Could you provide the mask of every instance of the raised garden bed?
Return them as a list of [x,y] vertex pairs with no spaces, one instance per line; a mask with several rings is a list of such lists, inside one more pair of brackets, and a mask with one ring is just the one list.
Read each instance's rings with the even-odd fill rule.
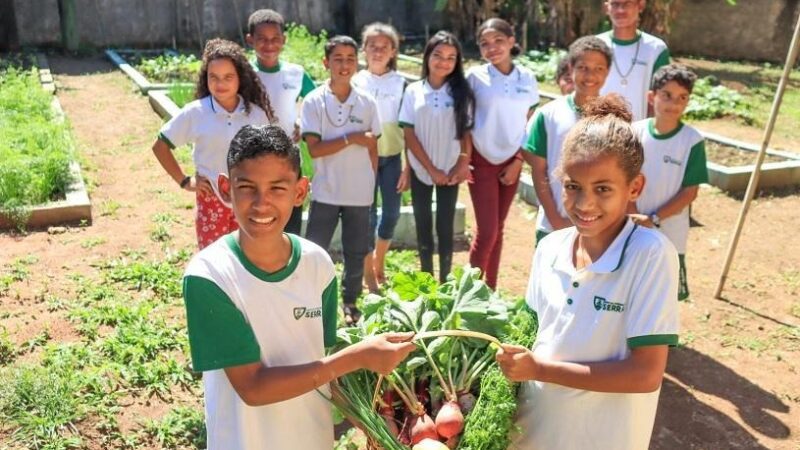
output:
[[[55,194],[48,202],[31,206],[22,205],[14,212],[0,213],[0,228],[29,227],[36,228],[65,223],[75,223],[91,220],[91,205],[87,191],[81,175],[80,167],[77,162],[73,161],[68,164],[67,173],[65,178],[69,182],[64,186],[62,195]],[[39,80],[45,93],[55,94],[55,86],[45,54],[37,54],[37,61]],[[58,122],[64,122],[64,113],[57,98],[53,95],[50,105],[53,111],[51,120]],[[64,133],[71,139],[71,135],[68,130]]]
[[148,55],[152,57],[165,56],[179,56],[179,54],[173,50],[168,49],[154,50],[112,49],[107,49],[105,52],[108,58],[134,82],[142,93],[145,94],[152,90],[159,89],[165,90],[176,84],[192,86],[192,82],[188,80],[184,81],[178,80],[160,82],[148,79],[134,65],[141,60],[143,55]]

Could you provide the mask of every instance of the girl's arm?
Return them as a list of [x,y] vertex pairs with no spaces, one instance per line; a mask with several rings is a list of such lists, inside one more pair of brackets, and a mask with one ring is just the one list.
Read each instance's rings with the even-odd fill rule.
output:
[[524,152],[531,155],[528,159],[532,167],[532,175],[534,188],[540,204],[544,210],[546,217],[555,230],[561,229],[571,226],[571,222],[563,217],[559,212],[549,183],[547,159],[528,152]]
[[470,175],[470,164],[473,147],[471,132],[467,132],[464,137],[460,141],[460,153],[456,163],[448,174],[448,180],[447,184],[451,185],[455,185],[469,179]]
[[505,375],[512,381],[536,380],[589,391],[613,393],[645,393],[657,390],[661,384],[666,366],[668,351],[668,345],[658,345],[637,347],[631,350],[630,356],[626,360],[594,363],[577,363],[547,360],[534,355],[532,351],[524,347],[504,344],[497,354],[496,358]]
[[411,152],[414,157],[419,161],[430,175],[435,185],[442,185],[447,184],[448,180],[447,174],[443,171],[435,167],[416,136],[412,127],[404,127],[403,129],[406,146]]
[[362,368],[383,374],[388,374],[417,347],[410,340],[412,333],[394,333],[374,336],[314,362],[292,366],[266,367],[260,362],[225,368],[226,375],[239,396],[248,406],[260,406],[279,402],[294,398],[320,387],[341,376]]
[[[176,159],[168,144],[158,138],[153,145],[152,150],[157,159],[161,165],[168,174],[179,186],[186,176]],[[201,176],[193,176],[188,184],[182,188],[191,192],[198,190],[205,195],[209,195],[213,194],[213,190],[209,180]]]
[[313,158],[317,158],[332,155],[342,150],[351,144],[355,144],[360,145],[369,149],[377,145],[377,140],[371,132],[352,132],[340,138],[331,139],[323,141],[319,136],[312,134],[305,134],[303,138],[307,144],[310,156]]

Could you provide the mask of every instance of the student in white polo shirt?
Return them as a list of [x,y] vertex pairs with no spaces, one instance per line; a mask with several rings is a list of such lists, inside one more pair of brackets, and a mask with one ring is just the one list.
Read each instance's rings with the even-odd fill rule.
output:
[[326,43],[324,64],[330,72],[330,79],[310,93],[303,102],[301,113],[302,134],[313,160],[315,172],[311,190],[311,203],[306,233],[308,239],[327,249],[340,218],[342,225],[342,244],[344,261],[343,284],[343,304],[347,320],[352,323],[359,315],[355,303],[362,290],[364,260],[369,248],[369,210],[373,202],[377,159],[377,140],[381,133],[381,122],[376,103],[371,95],[352,86],[350,81],[357,69],[357,45],[351,37],[335,36]]
[[520,393],[517,421],[520,430],[511,448],[528,449],[586,449],[644,450],[649,444],[669,348],[678,342],[679,313],[677,304],[678,260],[674,247],[662,234],[634,223],[627,215],[628,205],[640,195],[645,181],[640,171],[643,161],[643,149],[629,122],[631,117],[621,97],[614,95],[599,98],[584,107],[584,118],[571,130],[565,142],[558,173],[562,183],[564,206],[574,226],[551,233],[540,242],[534,255],[526,301],[538,315],[539,329],[532,349],[504,344],[495,358],[508,379],[525,382]]
[[639,214],[633,214],[632,218],[639,224],[656,228],[669,238],[678,251],[680,264],[679,300],[686,300],[689,296],[685,259],[689,228],[689,207],[697,196],[700,184],[709,182],[703,136],[695,129],[680,120],[689,100],[697,76],[684,66],[673,64],[661,68],[655,73],[652,89],[647,95],[656,117],[636,122],[633,126],[644,147],[645,159],[642,171],[648,181],[636,204]]
[[[377,292],[382,284],[386,283],[385,270],[385,258],[390,246],[400,214],[402,189],[400,182],[403,169],[402,154],[404,147],[403,135],[398,123],[398,116],[406,81],[396,70],[399,39],[397,31],[389,24],[376,22],[366,26],[362,33],[362,48],[365,54],[367,68],[358,72],[353,79],[353,85],[371,94],[377,102],[382,123],[382,133],[378,143],[378,163],[375,196],[370,212],[370,234],[374,236],[370,241],[370,249],[364,261],[364,278],[370,291]],[[378,222],[378,190],[380,190],[381,216]]]
[[[280,60],[280,55],[286,42],[284,31],[285,25],[284,18],[272,9],[259,9],[251,14],[248,20],[248,33],[245,41],[254,49],[256,57],[253,64],[275,111],[279,124],[296,142],[300,140],[299,127],[297,123],[297,102],[316,87],[309,74],[300,65]],[[287,232],[300,235],[302,222],[302,205],[295,208],[286,229]]]
[[[226,172],[225,157],[231,140],[241,127],[247,124],[264,125],[273,121],[274,117],[270,102],[243,51],[237,44],[221,39],[212,39],[206,44],[195,95],[196,100],[185,105],[180,112],[163,126],[152,149],[162,167],[182,189],[196,193],[196,231],[199,248],[204,248],[220,237],[236,229],[237,224],[231,210],[220,198],[217,183],[218,177]],[[193,144],[193,160],[196,172],[194,176],[186,175],[170,150],[189,143]]]
[[605,0],[604,7],[612,26],[611,30],[598,35],[602,39],[611,47],[614,55],[611,69],[601,93],[618,93],[627,100],[632,110],[634,122],[653,115],[648,113],[647,93],[650,88],[652,77],[656,70],[670,62],[669,50],[663,40],[638,29],[639,17],[645,6],[645,0]]
[[387,374],[416,347],[408,341],[410,335],[381,335],[348,347],[326,356],[326,349],[336,343],[337,285],[333,263],[324,249],[295,235],[283,232],[293,207],[303,201],[308,187],[308,180],[301,176],[299,150],[279,126],[244,126],[232,141],[227,160],[229,176],[222,175],[219,185],[221,195],[231,203],[241,229],[223,237],[197,254],[187,265],[183,282],[183,289],[193,370],[203,372],[205,411],[209,450],[330,450],[334,442],[332,408],[321,393],[329,394],[328,383],[338,377],[362,368]]
[[561,185],[555,171],[559,164],[562,152],[562,145],[567,134],[581,117],[581,108],[592,99],[597,97],[608,73],[612,57],[609,47],[601,40],[594,36],[585,36],[572,43],[569,48],[568,58],[572,73],[574,92],[550,102],[537,110],[528,124],[529,136],[524,148],[523,157],[531,165],[534,188],[540,203],[536,221],[536,242],[552,231],[571,226],[561,203]]
[[503,239],[504,223],[517,192],[519,177],[523,164],[521,148],[525,143],[526,125],[539,101],[538,87],[535,75],[523,66],[514,64],[513,59],[521,51],[514,38],[514,30],[507,21],[497,18],[486,20],[477,30],[477,39],[482,58],[489,62],[469,70],[467,78],[476,97],[475,124],[472,134],[474,150],[472,154],[472,183],[467,183],[475,212],[475,232],[470,248],[469,261],[472,266],[480,268],[489,288],[496,289]]
[[423,55],[422,79],[409,85],[404,94],[399,120],[404,130],[405,141],[408,152],[409,173],[418,250],[422,271],[433,274],[434,241],[433,236],[433,192],[436,196],[436,216],[435,225],[438,242],[439,266],[439,280],[444,282],[451,269],[454,238],[454,221],[459,185],[468,178],[472,147],[470,134],[473,124],[474,96],[463,72],[463,57],[460,44],[454,35],[445,31],[439,31],[427,42]]

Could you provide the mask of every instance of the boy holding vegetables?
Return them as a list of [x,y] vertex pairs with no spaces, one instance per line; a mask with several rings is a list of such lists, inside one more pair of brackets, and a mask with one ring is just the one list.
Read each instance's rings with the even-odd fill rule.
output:
[[186,268],[183,285],[193,369],[203,371],[208,449],[331,449],[334,441],[331,408],[327,400],[314,390],[328,391],[327,384],[336,378],[362,368],[385,374],[391,372],[414,348],[410,333],[374,336],[327,356],[324,350],[335,342],[337,303],[337,284],[333,265],[325,250],[309,241],[283,231],[294,206],[302,204],[308,189],[308,180],[300,175],[299,150],[279,126],[244,126],[234,137],[227,157],[228,173],[219,175],[220,194],[231,204],[241,229],[218,240],[195,256]]

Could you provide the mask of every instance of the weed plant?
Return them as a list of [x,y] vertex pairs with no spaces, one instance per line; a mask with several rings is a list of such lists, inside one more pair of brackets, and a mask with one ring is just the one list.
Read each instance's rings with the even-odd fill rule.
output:
[[172,55],[163,54],[152,58],[143,58],[136,66],[137,70],[151,82],[162,83],[187,82],[194,82],[201,67],[201,61],[194,54]]
[[740,119],[747,124],[752,124],[754,120],[751,110],[741,94],[735,90],[720,84],[714,76],[706,76],[696,81],[689,103],[684,114],[685,118],[689,120],[707,120],[731,116]]

